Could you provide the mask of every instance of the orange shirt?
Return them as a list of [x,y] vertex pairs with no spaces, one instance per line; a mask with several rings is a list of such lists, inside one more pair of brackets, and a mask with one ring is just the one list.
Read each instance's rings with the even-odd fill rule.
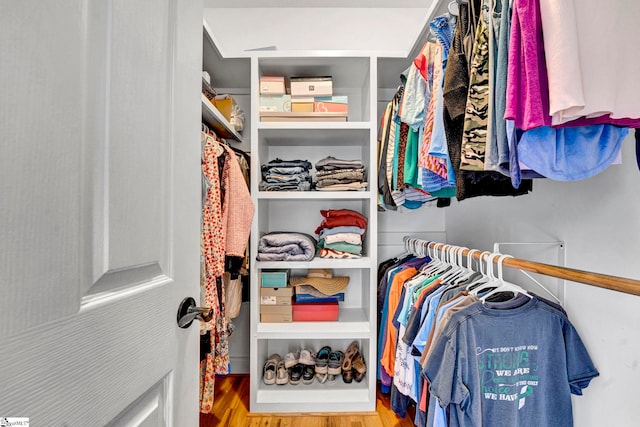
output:
[[383,353],[380,358],[381,366],[391,378],[394,374],[396,345],[397,341],[397,331],[393,323],[393,317],[399,303],[404,283],[410,278],[416,274],[418,270],[412,267],[407,269],[396,274],[393,279],[388,297],[388,314],[385,334],[386,338]]

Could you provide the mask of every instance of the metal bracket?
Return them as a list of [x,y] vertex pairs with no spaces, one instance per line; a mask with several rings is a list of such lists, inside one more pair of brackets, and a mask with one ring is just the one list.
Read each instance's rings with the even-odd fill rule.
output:
[[[492,251],[500,253],[500,246],[548,246],[557,248],[557,260],[555,264],[562,267],[566,266],[566,243],[563,241],[552,241],[548,242],[494,242]],[[557,279],[557,298],[562,304],[564,301],[566,283],[564,279]],[[528,273],[522,272],[529,277],[531,277]]]

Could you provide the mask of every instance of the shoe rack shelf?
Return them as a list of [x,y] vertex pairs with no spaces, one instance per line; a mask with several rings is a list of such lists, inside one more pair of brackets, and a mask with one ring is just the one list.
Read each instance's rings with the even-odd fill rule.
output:
[[[316,380],[312,384],[284,385],[266,385],[262,380],[262,364],[257,382],[252,375],[252,385],[250,407],[251,412],[314,412],[356,412],[363,411],[370,412],[375,410],[375,369],[367,369],[367,373],[360,382],[353,381],[346,384],[340,375],[333,380],[321,383]],[[279,354],[283,357],[289,350],[308,348],[317,351],[324,345],[328,345],[334,350],[338,349],[345,352],[351,342],[356,341],[359,345],[360,352],[366,356],[375,351],[375,341],[368,338],[356,339],[349,337],[301,337],[294,338],[285,337],[263,338],[257,339],[253,347],[262,363],[273,353]],[[373,403],[371,396],[372,390],[374,394]]]
[[[251,59],[251,143],[252,161],[251,192],[256,208],[251,237],[251,275],[250,412],[341,412],[374,411],[376,406],[375,362],[376,358],[377,207],[376,193],[377,123],[377,58],[369,56],[353,56],[340,52],[324,52],[320,55],[303,52],[257,52]],[[308,268],[329,268],[335,276],[348,275],[350,279],[337,322],[261,323],[258,304],[261,269],[290,269],[292,275],[305,275]],[[363,257],[358,259],[326,259],[317,257],[308,262],[256,262],[258,241],[263,234],[274,231],[302,232],[312,235],[322,219],[320,209],[354,209],[369,219],[363,250]],[[329,75],[333,76],[334,94],[349,96],[349,116],[347,122],[259,122],[259,78],[264,75],[300,76]],[[276,158],[308,160],[313,164],[328,155],[345,159],[361,159],[366,166],[369,186],[366,191],[322,192],[261,192],[258,188],[260,181],[260,165]],[[262,380],[264,362],[272,353],[283,356],[288,352],[307,348],[317,352],[324,345],[343,350],[353,341],[358,341],[367,366],[367,373],[361,382],[345,383],[341,377],[324,383],[275,385],[265,385]]]

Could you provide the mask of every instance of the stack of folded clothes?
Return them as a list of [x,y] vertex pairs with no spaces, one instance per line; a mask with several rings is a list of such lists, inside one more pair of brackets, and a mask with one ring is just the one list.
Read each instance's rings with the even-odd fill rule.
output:
[[315,166],[317,170],[316,175],[316,189],[321,191],[365,190],[367,186],[365,171],[365,167],[360,160],[343,160],[329,156],[317,162]]
[[311,189],[312,179],[309,171],[312,167],[311,163],[306,160],[282,160],[277,158],[261,166],[262,180],[259,186],[259,191],[308,191]]
[[362,254],[362,244],[367,225],[367,218],[355,211],[347,209],[341,209],[339,210],[322,210],[321,213],[324,218],[321,224],[314,230],[319,237],[318,245],[320,257],[329,258],[360,258]]
[[294,232],[272,232],[261,237],[258,243],[258,248],[257,261],[308,261],[313,259],[315,255],[317,242],[313,237],[307,234]]

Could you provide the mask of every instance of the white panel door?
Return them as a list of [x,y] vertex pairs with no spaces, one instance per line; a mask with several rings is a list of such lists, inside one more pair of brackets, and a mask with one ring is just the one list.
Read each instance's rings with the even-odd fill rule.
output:
[[187,0],[2,0],[0,19],[0,417],[29,417],[32,426],[196,426],[198,421],[198,326],[180,330],[176,321],[178,304],[186,296],[199,297],[200,155],[200,75],[202,44],[202,1]]

